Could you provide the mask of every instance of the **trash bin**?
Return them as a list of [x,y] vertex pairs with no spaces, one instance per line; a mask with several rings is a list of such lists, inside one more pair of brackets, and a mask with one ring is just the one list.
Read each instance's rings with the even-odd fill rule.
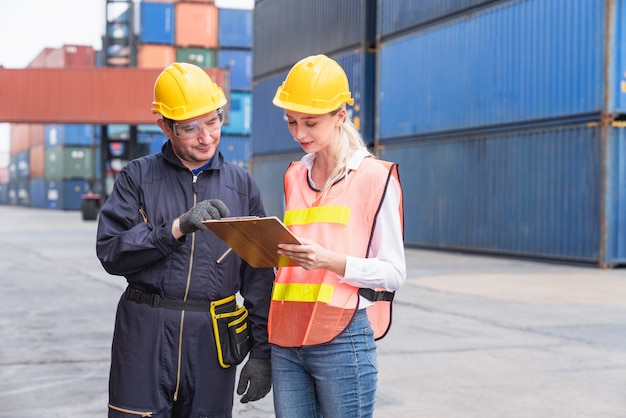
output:
[[82,199],[81,210],[83,220],[97,220],[100,208],[100,194],[94,193],[85,193],[81,195]]

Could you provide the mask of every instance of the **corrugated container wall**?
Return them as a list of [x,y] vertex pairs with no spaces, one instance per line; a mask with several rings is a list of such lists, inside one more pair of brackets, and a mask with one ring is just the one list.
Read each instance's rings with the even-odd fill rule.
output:
[[81,208],[82,200],[82,195],[90,190],[88,181],[80,179],[69,179],[65,180],[55,180],[47,182],[46,194],[46,205],[49,209],[70,210],[78,210]]
[[142,43],[164,44],[173,45],[175,35],[174,4],[145,2],[140,2],[140,14],[139,19],[140,23],[139,40]]
[[36,178],[31,178],[29,183],[30,187],[29,189],[30,201],[30,206],[44,208],[46,207],[46,180],[41,177]]
[[248,168],[251,153],[249,136],[221,134],[219,149],[226,160],[241,167]]
[[218,20],[218,42],[220,48],[236,48],[251,49],[253,46],[253,10],[237,9],[219,8]]
[[208,68],[216,66],[216,56],[215,49],[204,48],[194,47],[190,47],[186,48],[177,48],[176,53],[176,62],[184,62],[194,64],[203,67]]
[[137,67],[142,68],[149,68],[162,69],[166,67],[174,61],[176,57],[177,51],[175,47],[170,45],[148,44],[141,44],[137,46]]
[[179,2],[175,4],[175,44],[179,47],[193,47],[214,48],[218,48],[218,8],[214,5],[205,3]]
[[252,157],[250,164],[252,173],[259,186],[266,212],[270,216],[276,216],[282,219],[284,215],[284,186],[283,177],[286,170],[292,161],[297,161],[302,157],[303,153],[297,153],[276,155]]
[[93,151],[92,147],[78,146],[59,146],[46,149],[45,174],[45,178],[50,180],[78,178],[90,178],[95,174]]
[[46,148],[54,147],[60,145],[76,145],[89,146],[94,144],[96,136],[96,126],[91,124],[45,124],[45,142]]
[[18,153],[22,151],[28,150],[31,145],[31,129],[32,124],[18,123],[14,123],[10,125],[10,152],[12,155]]
[[439,19],[446,18],[456,14],[464,14],[468,12],[473,11],[479,6],[489,6],[496,2],[501,2],[504,0],[447,0],[427,1],[405,0],[380,0],[378,3],[377,18],[377,35],[381,38],[419,26],[430,23]]
[[[477,135],[462,134],[435,141],[407,141],[390,143],[381,149],[381,158],[399,162],[405,197],[405,207],[413,215],[405,217],[406,244],[435,248],[480,251],[616,265],[626,262],[626,178],[622,174],[626,169],[626,130],[596,123],[585,123],[511,130],[507,132]],[[607,143],[605,152],[609,157],[603,162],[603,143]]]
[[252,88],[252,78],[253,54],[251,50],[241,50],[220,48],[218,51],[218,67],[229,70],[232,90],[250,91]]
[[65,45],[60,48],[46,48],[30,63],[28,67],[33,68],[52,68],[75,67],[91,67],[95,65],[96,53],[92,46],[76,45]]
[[38,145],[30,148],[29,157],[29,176],[32,180],[32,178],[40,177],[44,177],[45,173],[45,149],[44,145]]
[[410,208],[413,215],[405,218],[405,243],[443,248],[484,250],[531,255],[549,255],[591,260],[598,257],[599,205],[601,172],[599,131],[582,125],[575,127],[503,133],[472,138],[463,136],[445,140],[388,144],[381,151],[381,158],[398,162],[403,182],[405,197],[405,207]]
[[[288,130],[284,115],[284,110],[273,105],[272,100],[278,88],[287,75],[287,71],[277,75],[256,81],[253,88],[253,118],[252,149],[253,155],[266,155],[276,153],[292,152],[301,150],[300,145],[294,141]],[[374,77],[375,55],[368,50],[355,49],[336,55],[331,55],[344,69],[347,75],[352,94],[355,101],[354,106],[349,106],[348,110],[356,126],[361,132],[366,142],[373,143],[374,121]]]
[[376,0],[328,0],[308,1],[274,0],[258,3],[254,10],[254,80],[267,77],[278,72],[286,71],[299,60],[309,55],[320,53],[332,54],[352,47],[357,48],[373,46],[375,42],[375,18]]
[[624,91],[620,91],[620,84],[624,79],[622,65],[620,43],[612,29],[616,22],[604,7],[610,2],[591,0],[530,0],[505,2],[479,12],[448,21],[381,43],[379,58],[379,138],[386,139],[432,133],[539,122],[559,118],[597,118],[601,112],[623,111]]
[[29,175],[30,167],[29,168],[30,160],[30,150],[26,150],[12,155],[11,154],[9,167],[10,169],[10,179],[28,179]]
[[251,131],[252,111],[252,106],[251,93],[247,92],[237,92],[231,91],[228,104],[227,105],[227,119],[222,127],[222,133],[236,135],[249,135]]

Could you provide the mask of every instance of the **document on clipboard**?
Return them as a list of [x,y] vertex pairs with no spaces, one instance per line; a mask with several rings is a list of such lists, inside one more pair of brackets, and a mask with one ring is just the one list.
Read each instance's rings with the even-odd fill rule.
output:
[[293,261],[277,254],[278,244],[301,244],[286,226],[276,216],[262,217],[249,216],[251,217],[235,217],[204,221],[203,224],[223,241],[236,253],[251,266],[256,268],[267,267],[279,267],[291,265]]

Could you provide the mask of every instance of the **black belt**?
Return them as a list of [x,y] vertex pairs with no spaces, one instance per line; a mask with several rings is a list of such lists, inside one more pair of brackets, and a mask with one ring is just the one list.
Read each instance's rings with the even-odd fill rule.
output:
[[167,309],[205,312],[209,312],[211,302],[207,301],[189,300],[185,301],[181,300],[163,298],[156,294],[147,293],[133,288],[129,286],[126,290],[125,295],[127,299],[140,303],[148,304],[153,307],[159,307]]
[[359,288],[358,294],[363,297],[369,300],[374,302],[379,301],[387,301],[391,302],[394,298],[395,292],[385,291],[376,291],[372,289],[364,288]]

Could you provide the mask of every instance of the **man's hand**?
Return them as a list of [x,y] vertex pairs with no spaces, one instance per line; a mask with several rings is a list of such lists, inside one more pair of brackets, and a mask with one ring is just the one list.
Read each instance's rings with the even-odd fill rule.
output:
[[216,219],[220,219],[223,217],[227,217],[231,214],[228,209],[222,201],[218,199],[209,199],[198,203],[187,212],[179,217],[180,229],[184,236],[197,231],[206,229],[202,222],[206,220]]
[[244,395],[241,399],[241,403],[246,403],[250,401],[255,401],[260,399],[267,395],[271,388],[272,377],[271,374],[271,359],[260,359],[250,358],[243,367],[241,372],[237,390],[237,395]]

